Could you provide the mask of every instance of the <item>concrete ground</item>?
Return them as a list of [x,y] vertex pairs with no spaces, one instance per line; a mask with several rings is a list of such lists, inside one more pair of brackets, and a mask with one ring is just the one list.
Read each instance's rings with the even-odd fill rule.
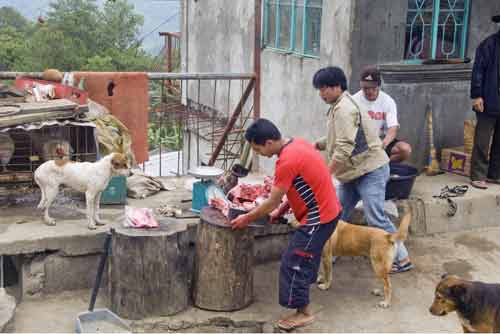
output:
[[[375,279],[367,259],[346,257],[339,260],[334,267],[334,282],[332,288],[325,292],[312,287],[312,305],[316,315],[316,322],[298,332],[457,332],[461,331],[456,314],[451,314],[445,317],[436,317],[431,315],[428,310],[433,300],[434,288],[441,275],[445,272],[456,274],[466,278],[496,283],[500,274],[500,228],[488,228],[465,233],[455,232],[442,235],[422,237],[413,237],[407,243],[416,268],[412,271],[392,276],[394,295],[393,306],[389,309],[381,309],[374,307],[379,298],[370,294],[371,289],[382,286]],[[195,331],[197,325],[205,323],[209,319],[219,317],[230,319],[235,322],[254,322],[265,323],[264,330],[272,330],[272,326],[284,311],[277,303],[279,263],[275,262],[256,267],[255,275],[255,302],[244,310],[231,313],[209,312],[193,308],[171,317],[150,319],[133,323],[135,331],[162,332],[182,328],[186,331]],[[91,291],[81,291],[24,300],[17,308],[15,320],[15,328],[17,332],[69,332],[73,330],[76,317],[78,313],[86,310]],[[226,327],[226,331],[234,331],[234,328]]]
[[[500,208],[500,186],[493,186],[487,191],[470,189],[464,197],[456,199],[458,210],[454,217],[447,217],[448,206],[445,200],[433,198],[444,185],[468,184],[467,178],[446,174],[431,178],[419,177],[412,194],[423,207],[423,215],[419,216],[422,236],[412,235],[407,243],[416,268],[410,272],[393,276],[393,306],[388,311],[374,307],[379,298],[370,294],[371,289],[382,286],[375,279],[367,259],[361,258],[341,258],[334,267],[334,283],[329,291],[324,292],[312,287],[312,301],[316,316],[315,323],[299,331],[308,332],[454,332],[462,331],[455,314],[440,318],[430,315],[428,308],[432,302],[435,285],[443,272],[458,274],[465,278],[495,282],[500,274],[500,228],[497,222]],[[57,227],[48,227],[40,222],[40,212],[33,209],[38,199],[36,195],[27,195],[24,200],[2,208],[3,213],[0,217],[0,247],[5,254],[30,253],[51,249],[61,251],[72,256],[99,251],[102,243],[103,228],[91,232],[86,228],[83,208],[79,205],[62,199],[51,212],[60,219]],[[148,319],[132,324],[135,330],[150,332],[185,331],[191,332],[272,331],[275,322],[285,310],[277,304],[278,273],[279,263],[273,262],[255,267],[255,302],[246,309],[231,313],[214,313],[191,308],[173,317]],[[73,332],[77,314],[87,309],[90,296],[90,289],[25,298],[17,307],[14,326],[17,332]],[[129,200],[131,205],[157,207],[166,201],[159,194],[143,201]],[[106,220],[118,223],[122,216],[122,208],[107,207],[103,209],[103,215]],[[189,191],[183,189],[176,197],[182,199],[191,197]],[[97,307],[104,306],[103,300],[99,300]]]
[[[86,218],[86,208],[83,195],[66,190],[60,192],[51,207],[50,214],[56,221],[57,226],[49,226],[43,223],[43,210],[35,209],[40,199],[40,191],[28,189],[23,193],[21,188],[16,196],[6,197],[0,197],[0,209],[2,213],[0,217],[0,249],[3,254],[26,254],[51,250],[57,250],[75,256],[92,252],[97,253],[101,251],[104,234],[110,227],[116,224],[121,224],[124,218],[124,205],[101,205],[100,216],[108,225],[98,227],[96,230],[89,230]],[[191,192],[186,188],[191,179],[183,178],[169,178],[168,184],[175,187],[175,191],[164,191],[144,199],[127,198],[127,205],[137,207],[158,208],[166,204],[174,204],[182,206],[187,216],[193,216],[188,209],[192,203],[180,203],[181,199],[191,199]],[[196,221],[199,219],[183,219],[184,222]]]

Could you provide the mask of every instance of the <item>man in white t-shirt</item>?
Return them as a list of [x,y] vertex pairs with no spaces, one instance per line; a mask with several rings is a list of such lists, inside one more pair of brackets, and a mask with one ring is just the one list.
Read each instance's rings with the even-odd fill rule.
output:
[[380,130],[380,136],[382,140],[383,146],[392,163],[393,162],[400,162],[408,159],[411,153],[411,146],[407,143],[396,139],[397,132],[399,128],[397,116],[397,109],[395,101],[386,93],[380,89],[381,81],[380,72],[374,67],[367,67],[362,71],[360,84],[361,90],[353,95],[354,100],[364,109],[368,111],[370,117],[377,125]]

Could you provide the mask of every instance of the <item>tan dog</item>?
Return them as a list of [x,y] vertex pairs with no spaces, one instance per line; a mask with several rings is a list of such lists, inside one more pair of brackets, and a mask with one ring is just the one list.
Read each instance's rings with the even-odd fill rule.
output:
[[[378,306],[385,308],[390,307],[392,296],[392,288],[389,276],[396,253],[396,242],[406,240],[409,226],[411,220],[411,216],[408,212],[402,219],[398,231],[392,234],[378,228],[356,225],[348,223],[343,221],[339,221],[334,232],[323,248],[320,269],[317,282],[320,289],[325,290],[331,286],[332,280],[332,256],[365,256],[369,257],[376,276],[383,281],[384,287],[384,300],[379,302]],[[381,291],[377,289],[372,292],[379,297],[381,295]]]
[[456,311],[463,329],[464,333],[475,332],[500,332],[500,284],[489,284],[481,282],[465,280],[453,275],[449,275],[445,274],[437,285],[435,292],[435,298],[429,310],[433,315],[440,316]]

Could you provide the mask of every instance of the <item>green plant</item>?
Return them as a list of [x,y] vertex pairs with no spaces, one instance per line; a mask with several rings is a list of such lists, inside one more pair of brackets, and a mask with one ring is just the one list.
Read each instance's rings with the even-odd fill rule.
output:
[[163,126],[159,127],[156,123],[149,123],[148,130],[148,138],[150,151],[151,150],[158,148],[161,143],[162,148],[166,148],[169,150],[176,151],[182,148],[182,130],[179,125],[167,124]]

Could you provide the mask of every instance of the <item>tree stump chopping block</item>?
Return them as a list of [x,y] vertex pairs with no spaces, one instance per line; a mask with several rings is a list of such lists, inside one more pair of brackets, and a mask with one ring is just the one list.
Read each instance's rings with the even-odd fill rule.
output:
[[111,310],[120,316],[129,319],[137,320],[153,316],[167,316],[180,312],[188,307],[190,299],[190,285],[192,274],[192,266],[193,250],[192,243],[195,231],[174,221],[166,223],[161,222],[159,228],[149,229],[117,228],[113,234],[109,267],[109,293]]
[[195,259],[195,266],[193,286],[194,305],[200,308],[215,311],[231,311],[241,309],[249,305],[253,299],[253,265],[254,261],[253,242],[253,234],[252,229],[232,230],[227,218],[218,210],[207,207],[202,210],[197,231]]

